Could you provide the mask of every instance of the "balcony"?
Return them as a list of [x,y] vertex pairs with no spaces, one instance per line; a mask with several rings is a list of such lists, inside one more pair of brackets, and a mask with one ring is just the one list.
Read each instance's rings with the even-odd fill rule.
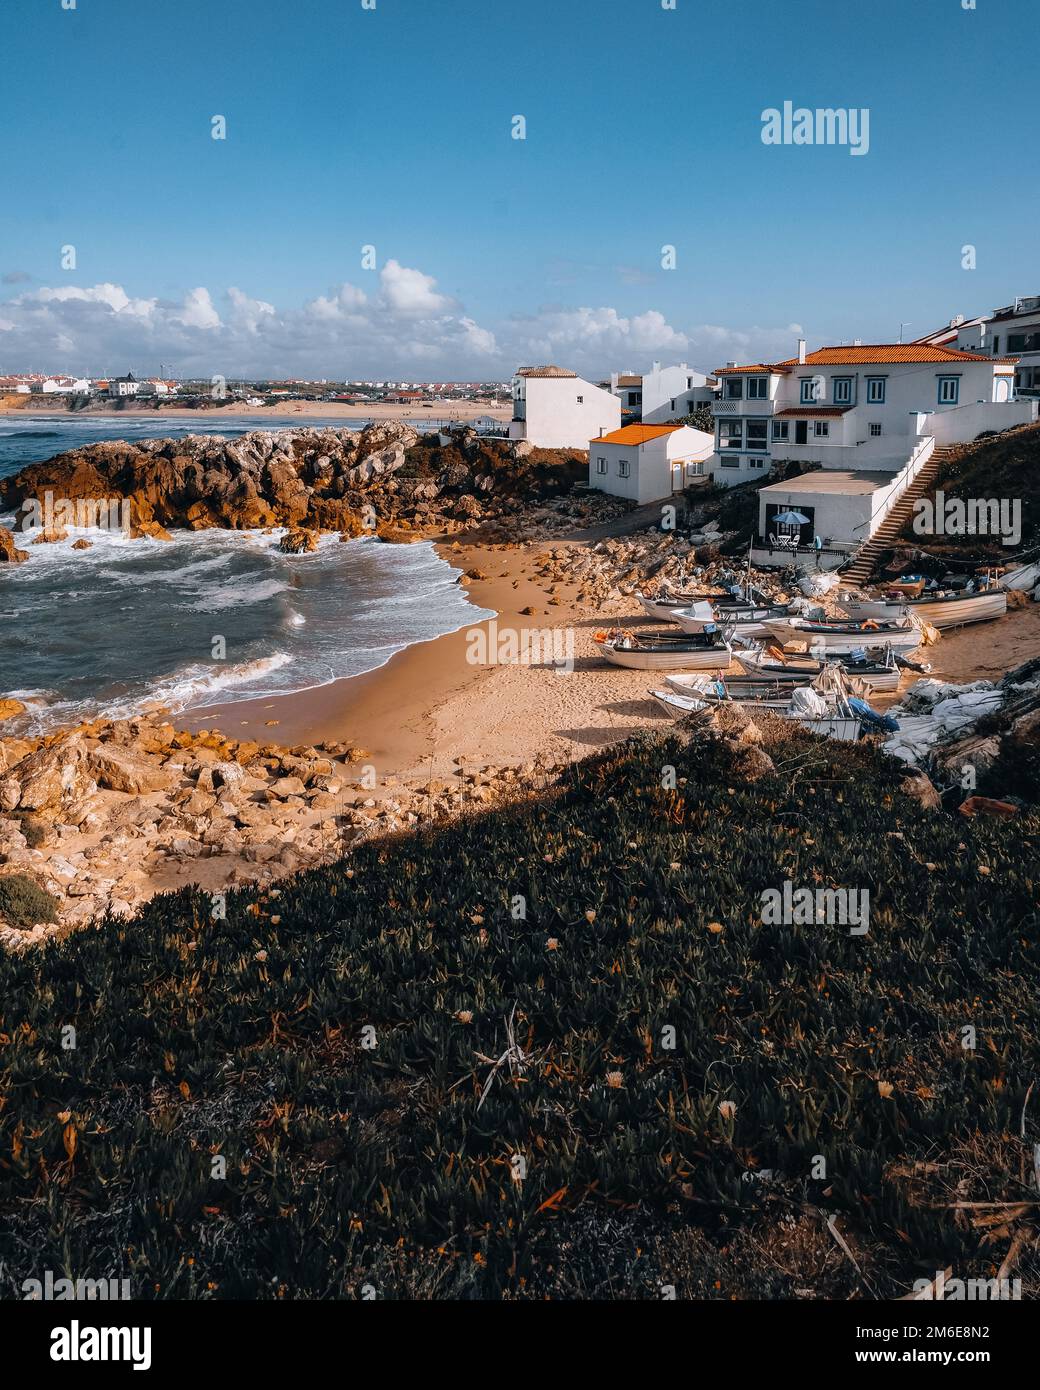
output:
[[720,399],[713,402],[711,407],[714,417],[751,416],[763,417],[773,415],[777,403],[771,399],[744,399],[730,400]]

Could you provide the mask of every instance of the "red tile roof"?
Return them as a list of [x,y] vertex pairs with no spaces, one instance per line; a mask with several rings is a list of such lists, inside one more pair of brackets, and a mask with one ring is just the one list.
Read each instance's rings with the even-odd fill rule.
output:
[[832,406],[806,406],[785,408],[777,412],[775,418],[830,418],[844,415],[852,407],[844,406],[840,407]]
[[828,347],[807,354],[805,362],[801,364],[797,357],[773,364],[760,364],[716,369],[719,375],[742,373],[787,373],[806,367],[823,367],[926,364],[949,365],[960,363],[987,363],[992,365],[1017,361],[1016,357],[993,357],[988,355],[955,350],[926,343],[910,343]]

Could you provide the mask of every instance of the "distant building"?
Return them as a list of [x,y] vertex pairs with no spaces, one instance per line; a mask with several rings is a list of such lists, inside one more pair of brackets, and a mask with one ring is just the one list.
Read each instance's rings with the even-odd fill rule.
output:
[[700,478],[706,478],[706,462],[712,456],[715,436],[683,425],[669,424],[630,424],[589,441],[589,487],[642,504],[669,497]]
[[138,395],[140,384],[130,371],[126,376],[111,379],[108,384],[108,395],[113,398],[131,397]]
[[585,380],[569,369],[548,365],[518,369],[512,380],[513,417],[509,429],[509,438],[523,440],[537,447],[554,448],[587,448],[589,439],[621,427],[621,401],[610,392]]

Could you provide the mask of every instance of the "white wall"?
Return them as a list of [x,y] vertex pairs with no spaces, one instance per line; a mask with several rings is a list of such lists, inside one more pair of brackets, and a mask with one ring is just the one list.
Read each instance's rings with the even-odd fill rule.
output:
[[644,423],[665,423],[690,413],[697,405],[710,403],[714,398],[714,392],[707,384],[706,376],[684,364],[663,368],[656,362],[651,371],[643,375],[642,396],[642,419]]
[[538,448],[588,448],[590,439],[619,428],[621,423],[621,401],[610,393],[580,378],[529,378],[521,378],[525,419],[511,422],[510,437],[524,439]]
[[[701,463],[712,456],[714,436],[685,426],[641,444],[606,443],[592,439],[588,441],[590,487],[643,504],[669,497],[689,482],[687,465]],[[623,460],[629,464],[629,477],[621,478],[619,465]],[[606,473],[600,473],[598,465],[601,459],[606,461]]]

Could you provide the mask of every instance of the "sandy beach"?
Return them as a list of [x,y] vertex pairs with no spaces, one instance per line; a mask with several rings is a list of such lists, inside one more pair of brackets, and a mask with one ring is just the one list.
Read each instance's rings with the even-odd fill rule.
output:
[[285,401],[269,406],[257,406],[238,401],[196,409],[175,404],[134,404],[117,408],[101,407],[75,411],[63,409],[60,398],[0,396],[0,415],[57,416],[71,420],[78,418],[124,418],[201,419],[270,416],[274,427],[285,421],[386,420],[406,420],[420,425],[425,418],[431,422],[472,420],[482,418],[507,421],[512,417],[512,405],[473,401],[440,401],[421,406],[378,402],[356,405],[330,401]]
[[[594,647],[593,634],[617,619],[634,626],[655,626],[632,599],[621,599],[593,612],[578,600],[573,586],[548,584],[536,571],[549,542],[509,547],[441,544],[440,551],[455,568],[484,572],[487,579],[463,580],[474,603],[497,612],[499,628],[560,628],[573,632],[575,667],[569,674],[545,665],[472,665],[467,662],[467,634],[491,620],[406,649],[375,671],[281,698],[211,706],[179,721],[192,729],[218,729],[229,736],[275,739],[285,745],[342,739],[365,748],[383,786],[452,776],[460,766],[468,770],[541,760],[557,763],[573,760],[639,731],[666,728],[670,721],[648,696],[649,688],[662,682],[652,673],[624,670],[603,664]],[[923,654],[936,677],[958,682],[997,678],[1040,652],[1040,607],[1030,603],[997,622],[950,631]],[[900,695],[875,697],[873,704],[882,708],[898,701]],[[908,674],[899,687],[904,692],[914,678]]]

